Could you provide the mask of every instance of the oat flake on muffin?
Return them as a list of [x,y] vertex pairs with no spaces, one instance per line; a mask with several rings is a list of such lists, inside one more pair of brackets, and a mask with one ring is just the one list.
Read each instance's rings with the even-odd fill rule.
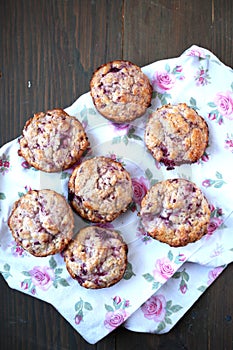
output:
[[78,161],[89,145],[88,138],[82,125],[78,120],[78,119],[69,115],[63,109],[55,109],[45,112],[47,113],[41,112],[36,114],[30,119],[26,123],[23,130],[23,136],[20,140],[20,146],[19,155],[25,158],[26,161],[32,166],[40,170],[47,172],[57,172],[68,168]]
[[159,182],[152,186],[143,199],[141,205],[140,215],[142,224],[149,235],[154,238],[171,246],[184,246],[190,243],[198,240],[207,233],[207,229],[210,219],[210,210],[207,200],[199,188],[192,182],[185,179],[177,178],[179,179],[170,179]]
[[38,257],[42,257],[55,254],[63,250],[72,238],[74,226],[74,218],[73,213],[65,198],[55,191],[44,189],[46,190],[31,190],[14,203],[8,222],[12,235],[16,242],[31,254]]
[[98,111],[106,118],[117,123],[126,123],[135,119],[143,115],[151,103],[152,93],[153,89],[147,76],[142,72],[141,68],[131,62],[123,60],[114,60],[103,65],[96,70],[91,78],[90,85],[91,95],[94,103]]

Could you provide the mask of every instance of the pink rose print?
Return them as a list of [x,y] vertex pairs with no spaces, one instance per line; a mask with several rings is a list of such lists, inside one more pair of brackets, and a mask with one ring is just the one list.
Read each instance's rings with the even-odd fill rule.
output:
[[201,161],[204,162],[208,162],[209,160],[209,154],[206,152],[205,151],[201,158]]
[[182,294],[185,294],[186,293],[188,288],[186,283],[182,283],[184,284],[180,284],[180,288],[179,288]]
[[21,164],[22,167],[26,169],[29,169],[30,167],[29,163],[27,161],[23,161]]
[[170,73],[165,70],[157,72],[156,71],[152,80],[152,84],[155,91],[162,93],[171,89],[172,89],[175,83],[176,79],[174,75]]
[[210,84],[210,77],[208,73],[208,69],[205,69],[201,66],[197,72],[195,78],[194,76],[196,83],[196,85],[199,86],[204,86],[208,84],[209,82]]
[[23,256],[27,255],[26,251],[17,243],[14,241],[12,241],[10,245],[11,247],[11,251],[13,256],[18,257],[25,257]]
[[154,320],[156,322],[161,322],[164,320],[166,313],[166,301],[163,295],[153,295],[147,302],[142,305],[141,309],[144,315],[144,317],[150,320]]
[[121,297],[119,296],[115,296],[113,299],[113,301],[115,305],[119,305],[122,301]]
[[136,204],[140,205],[141,202],[143,198],[147,192],[148,188],[148,181],[143,177],[138,178],[140,179],[134,178],[132,178],[133,192],[133,199]]
[[224,221],[222,217],[224,216],[224,214],[222,210],[222,208],[216,207],[215,209],[215,206],[211,204],[210,206],[211,214],[210,218],[210,222],[208,226],[208,233],[209,237],[216,229],[221,228],[222,225],[223,227],[223,223]]
[[27,290],[29,288],[29,284],[27,282],[23,281],[20,283],[20,285],[23,290]]
[[221,92],[217,93],[215,98],[214,101],[214,102],[217,106],[219,113],[223,116],[231,120],[233,120],[233,93],[229,91],[225,92]]
[[10,168],[10,157],[4,154],[2,154],[2,157],[0,159],[0,172],[3,176],[4,175],[8,172],[9,172]]
[[53,283],[53,281],[55,277],[54,271],[49,267],[45,266],[43,267],[39,266],[35,266],[32,270],[29,271],[29,273],[31,277],[33,285],[38,287],[44,291],[48,290]]
[[202,59],[206,58],[205,52],[201,49],[197,47],[198,48],[193,48],[189,50],[188,50],[187,54],[188,56],[192,56],[196,57],[195,56],[200,58],[204,58]]
[[208,226],[208,234],[210,235],[218,228],[223,224],[223,220],[219,217],[212,217],[210,220],[210,222]]
[[149,236],[143,227],[139,225],[137,229],[136,236],[142,240],[142,243],[143,241],[146,245],[150,240],[151,243],[152,238],[151,240],[151,236]]
[[125,135],[127,134],[130,127],[130,124],[122,124],[110,122],[110,127],[112,127],[114,134],[121,135],[119,136]]
[[233,153],[233,134],[229,135],[228,133],[225,141],[225,149],[226,149]]
[[75,316],[75,324],[78,324],[76,325],[81,324],[79,323],[83,320],[83,316],[78,314]]
[[178,255],[178,260],[179,262],[183,262],[187,259],[186,258],[185,254],[181,253]]
[[112,306],[110,305],[105,304],[105,309],[106,307],[107,312],[105,316],[104,326],[108,329],[112,330],[114,329],[124,322],[128,316],[128,314],[125,309],[129,307],[130,305],[130,301],[128,300],[123,299],[119,296],[115,296],[112,300]]
[[224,268],[220,266],[221,267],[217,267],[210,271],[209,271],[208,275],[208,279],[207,284],[210,285],[220,274],[222,272]]
[[156,262],[155,266],[155,270],[153,271],[154,279],[159,282],[163,283],[171,277],[174,273],[174,271],[175,271],[173,262],[168,258],[166,257],[159,259]]
[[118,310],[111,311],[107,313],[105,319],[104,323],[105,327],[111,330],[115,329],[117,327],[125,321],[127,317],[127,314],[125,310],[123,309],[116,309]]

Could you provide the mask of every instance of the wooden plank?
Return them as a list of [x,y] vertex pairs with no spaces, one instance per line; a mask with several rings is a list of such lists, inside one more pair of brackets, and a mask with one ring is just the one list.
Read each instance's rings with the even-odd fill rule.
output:
[[191,1],[177,0],[173,1],[167,0],[147,0],[139,1],[129,0],[125,2],[124,17],[124,45],[123,56],[142,66],[157,60],[180,55],[183,51],[192,45],[195,44],[211,49],[211,23],[212,5],[211,0],[202,1],[202,0]]

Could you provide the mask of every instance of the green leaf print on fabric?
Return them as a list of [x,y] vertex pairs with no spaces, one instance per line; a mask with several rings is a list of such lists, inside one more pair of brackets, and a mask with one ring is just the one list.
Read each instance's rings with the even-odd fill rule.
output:
[[129,261],[127,264],[126,270],[123,277],[125,280],[128,280],[134,276],[136,276],[134,272],[133,273],[133,268],[131,263]]
[[129,140],[143,141],[143,139],[140,135],[139,137],[139,132],[136,128],[136,127],[128,125],[122,127],[114,124],[117,133],[117,130],[123,134],[113,137],[112,142],[112,144],[118,144],[122,142],[127,146],[129,142]]
[[[5,193],[1,192],[0,193],[0,200],[5,200],[6,198],[6,197]],[[0,208],[0,213],[1,211],[1,206]]]
[[93,309],[91,303],[82,300],[84,299],[80,298],[80,300],[76,303],[74,309],[75,307],[76,314],[74,318],[75,322],[76,325],[80,324],[80,322],[84,320],[84,315],[85,317],[86,312],[92,311]]
[[189,274],[187,273],[185,268],[181,271],[174,272],[176,273],[171,277],[175,279],[180,279],[179,287],[179,291],[183,294],[185,294],[186,293],[188,288]]
[[5,279],[6,279],[13,276],[11,275],[10,270],[11,268],[9,264],[5,263],[3,267],[3,271],[2,269],[0,272],[3,276]]
[[216,179],[209,179],[211,178],[206,179],[202,182],[202,186],[206,188],[210,187],[219,188],[220,188],[225,184],[227,183],[223,180],[223,177],[221,173],[217,171],[215,175],[216,177]]

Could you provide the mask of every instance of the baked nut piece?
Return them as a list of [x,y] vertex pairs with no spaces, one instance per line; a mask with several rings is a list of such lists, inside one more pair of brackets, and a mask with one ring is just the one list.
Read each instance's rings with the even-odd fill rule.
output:
[[8,220],[9,227],[16,242],[32,255],[39,257],[43,257],[57,253],[63,250],[73,236],[74,222],[74,218],[73,213],[65,198],[57,192],[50,190],[31,190],[14,203],[11,214]]
[[142,71],[140,67],[128,61],[120,60],[114,60],[99,67],[94,73],[90,82],[91,95],[94,103],[98,111],[105,117],[113,122],[124,123],[131,121],[143,115],[151,103],[152,93],[153,89],[147,76]]
[[69,115],[62,109],[55,109],[45,112],[47,113],[41,112],[36,114],[30,119],[26,123],[23,130],[23,136],[20,140],[20,146],[19,155],[24,157],[29,164],[38,169],[47,172],[57,172],[71,167],[82,155],[89,145],[88,139],[81,123],[76,118]]
[[91,226],[81,229],[80,231],[76,236],[74,240],[72,240],[64,251],[64,258],[66,265],[68,271],[72,277],[77,280],[80,285],[86,288],[97,289],[109,287],[122,279],[127,266],[127,255],[128,249],[126,244],[121,236],[118,232],[111,230],[95,226]]
[[107,157],[99,156],[84,161],[74,169],[69,180],[68,185],[69,201],[74,210],[83,218],[98,223],[103,223],[112,221],[122,213],[126,211],[129,205],[132,201],[133,191],[131,178],[129,174],[125,169],[120,162],[115,161]]
[[142,224],[149,235],[154,238],[171,246],[184,246],[190,243],[198,240],[207,233],[207,229],[210,218],[210,211],[208,203],[201,191],[194,183],[184,179],[170,179],[156,183],[147,193],[141,203],[141,209],[140,213]]
[[151,114],[148,120],[145,132],[145,144],[156,160],[165,164],[169,168],[186,163],[193,163],[202,157],[208,144],[208,128],[207,124],[203,118],[197,114],[195,110],[189,107],[184,102],[176,105],[164,105]]

